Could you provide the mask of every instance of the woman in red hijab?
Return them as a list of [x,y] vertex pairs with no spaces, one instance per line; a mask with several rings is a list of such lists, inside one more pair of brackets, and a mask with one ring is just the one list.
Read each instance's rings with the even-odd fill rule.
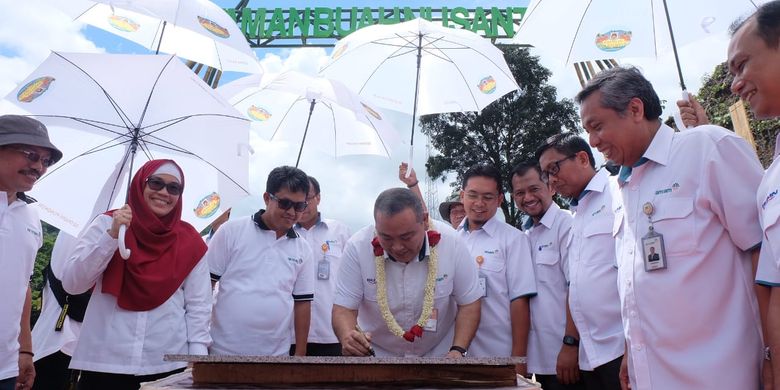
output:
[[[79,341],[72,358],[70,368],[83,370],[78,384],[80,390],[101,389],[122,390],[139,388],[141,382],[152,381],[182,370],[186,363],[162,361],[165,354],[207,354],[207,347],[211,341],[208,330],[212,298],[207,264],[200,261],[207,248],[196,230],[181,219],[182,203],[181,196],[185,182],[181,169],[172,160],[151,160],[141,167],[132,180],[127,205],[97,217],[82,235],[63,269],[62,285],[69,294],[79,294],[95,286],[84,318]],[[117,249],[119,225],[128,225],[126,243],[132,254],[128,260],[121,259]]]

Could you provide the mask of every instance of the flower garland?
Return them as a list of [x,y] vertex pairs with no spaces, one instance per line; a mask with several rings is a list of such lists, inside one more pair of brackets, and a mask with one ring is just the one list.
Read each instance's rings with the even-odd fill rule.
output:
[[391,333],[412,343],[416,337],[422,337],[423,332],[423,328],[430,317],[433,309],[434,299],[435,282],[437,271],[437,251],[436,246],[440,240],[441,236],[437,231],[429,230],[427,234],[429,245],[431,249],[428,266],[428,270],[424,294],[423,305],[422,311],[419,319],[416,324],[406,331],[403,330],[394,317],[389,308],[387,294],[385,267],[384,250],[380,245],[378,237],[374,237],[372,241],[373,250],[375,257],[377,292],[378,302],[381,314]]

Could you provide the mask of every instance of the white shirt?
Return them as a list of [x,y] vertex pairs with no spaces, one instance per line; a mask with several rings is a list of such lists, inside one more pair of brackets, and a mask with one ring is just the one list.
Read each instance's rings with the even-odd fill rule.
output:
[[[32,331],[34,359],[36,361],[60,351],[72,357],[76,347],[81,326],[81,323],[66,316],[64,320],[60,331],[55,331],[55,327],[62,310],[48,282],[47,282],[42,295],[42,306],[40,314]],[[55,275],[61,275],[64,265],[77,242],[77,238],[61,231],[52,250],[50,265]]]
[[276,232],[255,223],[251,217],[244,217],[224,223],[210,241],[206,256],[212,275],[219,277],[219,290],[213,310],[211,329],[213,343],[209,354],[231,355],[287,356],[293,340],[294,301],[311,301],[314,295],[316,265],[313,261],[309,244],[291,229],[277,240]]
[[611,178],[606,170],[602,169],[595,174],[581,194],[576,206],[571,207],[575,211],[568,250],[569,256],[569,305],[573,321],[577,328],[580,337],[579,364],[580,369],[590,371],[623,355],[625,348],[617,284],[617,274],[614,241],[612,234],[614,218],[613,211],[619,204],[619,195],[616,182]]
[[18,199],[9,205],[7,193],[0,191],[0,271],[0,318],[0,380],[18,376],[18,360],[20,325],[25,299],[37,252],[42,245],[42,228],[36,212],[23,201]]
[[537,224],[525,231],[529,238],[536,271],[538,294],[530,300],[531,324],[528,345],[528,372],[545,375],[555,375],[558,354],[560,350],[565,331],[566,319],[566,306],[568,271],[568,250],[567,246],[573,218],[569,212],[561,209],[554,201]]
[[[313,257],[312,265],[316,274],[316,279],[314,292],[316,299],[312,300],[311,311],[311,322],[308,339],[309,343],[316,343],[331,344],[339,342],[333,330],[332,323],[332,314],[333,296],[340,263],[340,259],[343,249],[351,235],[347,226],[340,222],[330,219],[321,219],[308,230],[297,224],[294,230],[310,244]],[[323,261],[327,264],[328,270],[327,280],[323,278],[317,271]]]
[[478,330],[469,350],[469,355],[475,357],[511,357],[512,343],[510,304],[515,299],[537,295],[537,288],[533,262],[528,238],[519,230],[500,220],[496,214],[479,229],[469,232],[467,228],[467,218],[462,223],[457,232],[465,243],[471,255],[471,261],[476,263],[479,256],[483,261],[478,272],[487,279],[487,296],[482,299],[481,310],[481,319]]
[[112,218],[106,215],[99,215],[85,230],[62,269],[62,287],[70,294],[82,293],[95,286],[87,308],[76,348],[69,368],[120,374],[146,375],[166,372],[187,366],[182,362],[167,362],[162,359],[165,354],[205,354],[209,342],[208,325],[211,303],[211,295],[207,264],[201,259],[176,292],[161,305],[148,311],[129,311],[119,307],[115,296],[102,292],[102,275],[118,247],[117,240],[108,235],[107,230],[111,226]]
[[758,188],[756,198],[759,220],[763,234],[763,238],[758,269],[756,276],[756,282],[763,285],[774,287],[780,286],[780,161],[777,157],[778,150],[776,147],[774,161],[766,171]]
[[[720,127],[709,125],[678,133],[662,124],[643,156],[649,161],[633,169],[629,181],[621,186],[624,209],[616,215],[620,240],[619,287],[629,356],[629,372],[634,389],[758,389],[762,348],[760,324],[755,296],[749,250],[761,242],[761,235],[754,201],[762,170],[754,152],[743,139]],[[655,232],[663,235],[668,269],[645,272],[641,239],[649,230],[648,218],[642,211],[646,202],[653,205],[652,219]]]
[[[477,271],[465,248],[452,230],[440,229],[441,240],[436,246],[438,262],[434,299],[434,308],[437,312],[436,330],[424,330],[422,337],[410,342],[391,333],[381,315],[377,301],[377,292],[375,258],[371,242],[375,234],[374,226],[367,226],[356,233],[347,243],[336,285],[335,304],[358,311],[358,322],[362,330],[372,335],[372,344],[377,356],[413,356],[440,357],[446,355],[452,345],[457,306],[469,304],[478,300],[480,295],[477,285]],[[429,261],[427,257],[422,260],[413,260],[407,264],[384,258],[385,266],[388,304],[393,315],[403,330],[408,330],[418,321],[421,314]],[[431,249],[425,240],[425,255],[429,255]],[[434,222],[434,227],[438,228],[440,223]]]

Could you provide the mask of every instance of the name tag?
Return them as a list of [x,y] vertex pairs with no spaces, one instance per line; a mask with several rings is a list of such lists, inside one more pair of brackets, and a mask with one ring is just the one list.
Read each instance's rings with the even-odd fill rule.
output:
[[318,262],[318,269],[317,276],[318,280],[327,280],[329,279],[329,275],[330,267],[329,261],[328,261],[324,259]]
[[649,272],[667,268],[666,256],[664,246],[663,235],[652,230],[642,238],[643,256],[645,271]]
[[434,308],[432,311],[430,318],[428,319],[424,327],[424,330],[427,331],[432,332],[436,332],[437,328],[437,324],[438,310]]
[[478,288],[481,293],[481,297],[487,297],[487,283],[488,285],[487,277],[483,274],[479,274],[478,284]]

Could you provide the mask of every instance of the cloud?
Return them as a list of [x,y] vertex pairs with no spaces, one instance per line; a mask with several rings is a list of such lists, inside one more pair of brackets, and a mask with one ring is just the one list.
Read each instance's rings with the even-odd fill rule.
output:
[[81,25],[75,23],[48,2],[39,0],[26,1],[6,0],[0,0],[0,70],[0,96],[4,96],[12,90],[48,56],[51,51],[92,52],[99,52],[104,51],[86,39],[80,31]]

